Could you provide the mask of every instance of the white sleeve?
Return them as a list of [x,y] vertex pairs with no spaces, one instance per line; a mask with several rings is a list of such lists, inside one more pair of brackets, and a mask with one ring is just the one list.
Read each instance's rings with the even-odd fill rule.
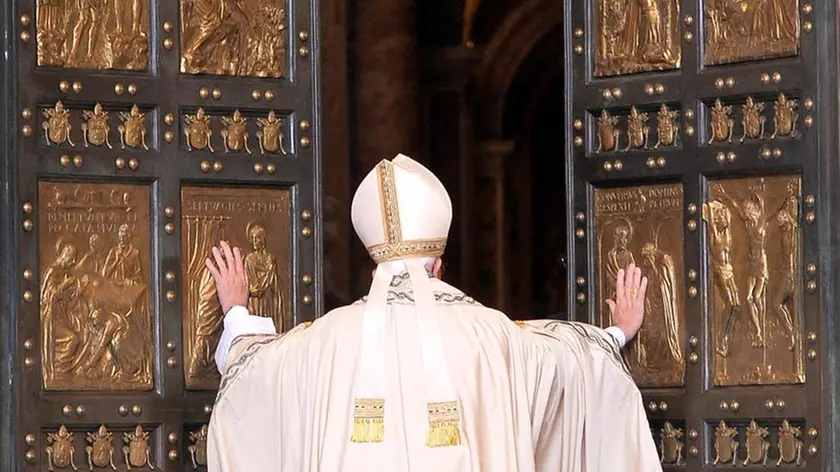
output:
[[610,326],[606,328],[605,327],[605,331],[614,337],[618,344],[620,349],[624,347],[626,343],[626,337],[622,330],[615,326]]
[[220,373],[225,374],[227,357],[232,343],[236,338],[243,335],[264,334],[278,334],[273,319],[269,318],[250,315],[246,307],[238,305],[230,308],[224,318],[224,328],[215,353],[215,362]]

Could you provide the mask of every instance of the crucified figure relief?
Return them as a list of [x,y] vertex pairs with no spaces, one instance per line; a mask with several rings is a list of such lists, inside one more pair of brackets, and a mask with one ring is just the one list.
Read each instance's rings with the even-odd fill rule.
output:
[[[741,202],[737,202],[730,197],[722,186],[717,186],[718,193],[736,212],[745,225],[749,247],[747,263],[748,275],[748,285],[747,300],[750,313],[750,317],[755,329],[755,337],[752,343],[753,348],[764,347],[764,333],[761,322],[766,318],[766,292],[769,275],[766,248],[766,239],[768,224],[781,211],[782,206],[771,212],[766,211],[763,194],[765,186],[762,178],[758,184],[749,188],[747,198]],[[727,322],[727,329],[724,340],[731,336],[732,323]]]
[[734,272],[731,259],[731,215],[729,209],[721,202],[714,200],[703,205],[702,217],[710,227],[709,236],[710,251],[712,255],[715,287],[720,291],[721,296],[726,304],[724,312],[728,309],[727,321],[723,337],[716,350],[723,357],[728,356],[728,345],[735,319],[740,309],[740,303],[738,291],[734,278]]

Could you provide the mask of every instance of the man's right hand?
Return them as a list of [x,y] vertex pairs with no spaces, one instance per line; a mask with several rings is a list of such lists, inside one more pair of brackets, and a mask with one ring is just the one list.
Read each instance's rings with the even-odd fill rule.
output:
[[212,258],[206,258],[205,263],[215,282],[217,292],[222,310],[225,314],[235,305],[247,306],[248,300],[248,282],[241,253],[238,248],[231,248],[227,241],[221,241],[219,247],[212,247]]
[[644,302],[648,279],[641,276],[641,269],[631,263],[626,270],[622,269],[618,271],[615,290],[616,295],[615,300],[606,300],[612,315],[613,324],[623,332],[627,343],[635,336],[641,327],[644,315]]

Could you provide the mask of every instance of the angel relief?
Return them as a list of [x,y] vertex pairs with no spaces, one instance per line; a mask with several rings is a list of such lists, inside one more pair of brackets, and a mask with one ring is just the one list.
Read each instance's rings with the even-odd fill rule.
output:
[[[213,246],[223,239],[229,240],[233,245],[242,249],[245,267],[249,281],[248,309],[252,314],[273,319],[277,328],[282,331],[288,309],[285,302],[285,274],[278,262],[278,256],[286,257],[287,237],[281,229],[267,230],[263,221],[277,217],[263,212],[248,211],[245,205],[241,210],[219,215],[203,214],[198,211],[190,211],[184,214],[183,243],[190,259],[183,278],[186,282],[185,313],[191,313],[185,320],[186,370],[187,384],[190,388],[207,389],[215,388],[219,380],[214,360],[214,354],[221,332],[223,317],[212,277],[203,262]],[[288,211],[288,193],[282,190],[280,194],[260,197],[247,194],[241,195],[242,201],[262,201],[255,209]],[[187,189],[184,193],[186,199],[184,208],[191,208],[190,202],[198,202],[192,207],[197,208],[208,201],[202,200],[204,189]],[[239,205],[221,205],[216,201],[214,206],[239,207]],[[264,203],[269,207],[259,208]],[[238,194],[245,189],[237,189]]]
[[[43,224],[51,232],[57,232],[53,254],[49,254],[49,243],[41,245],[43,270],[40,296],[42,340],[42,371],[45,387],[49,390],[150,390],[152,386],[151,345],[151,300],[146,269],[148,253],[138,248],[134,222],[104,223],[117,215],[137,210],[130,193],[113,190],[108,195],[91,185],[86,188],[78,187],[71,193],[64,193],[65,189],[56,187],[45,214],[48,221],[69,221],[64,224]],[[86,229],[92,232],[87,238],[87,249],[81,250],[82,239],[69,230]],[[68,223],[78,219],[83,211],[91,219],[104,221],[97,224]]]
[[595,41],[597,49],[594,62],[594,75],[598,77],[620,75],[651,71],[679,69],[681,60],[680,35],[680,0],[598,0],[596,11],[597,36]]

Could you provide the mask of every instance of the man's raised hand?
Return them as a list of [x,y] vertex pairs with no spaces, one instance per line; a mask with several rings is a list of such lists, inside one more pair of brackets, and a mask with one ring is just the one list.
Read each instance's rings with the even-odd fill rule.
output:
[[628,343],[635,336],[641,327],[644,315],[644,304],[647,285],[648,281],[646,277],[642,277],[640,269],[632,263],[625,269],[620,269],[617,274],[615,292],[615,300],[606,300],[612,315],[613,324],[623,332]]
[[223,313],[227,313],[231,307],[239,305],[247,306],[249,293],[247,275],[245,271],[241,252],[238,247],[232,249],[226,241],[221,241],[219,247],[212,247],[212,258],[205,259],[205,264],[209,270],[215,282],[218,296]]

